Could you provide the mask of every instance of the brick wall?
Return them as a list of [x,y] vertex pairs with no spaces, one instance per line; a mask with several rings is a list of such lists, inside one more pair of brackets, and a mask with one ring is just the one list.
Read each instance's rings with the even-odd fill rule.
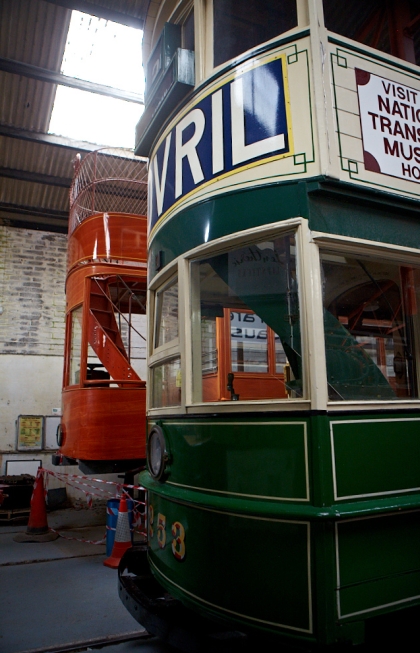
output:
[[0,226],[0,304],[3,310],[0,316],[0,354],[14,354],[62,356],[64,343],[65,285],[67,235]]

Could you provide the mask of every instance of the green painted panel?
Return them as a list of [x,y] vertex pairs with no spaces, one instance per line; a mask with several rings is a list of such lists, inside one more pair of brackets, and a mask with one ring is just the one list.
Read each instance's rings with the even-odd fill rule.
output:
[[[308,557],[309,545],[309,526],[305,523],[254,518],[197,508],[183,504],[170,502],[150,492],[149,500],[154,512],[153,537],[149,540],[151,567],[160,572],[158,578],[173,595],[196,606],[205,603],[205,608],[233,619],[250,619],[260,625],[269,624],[307,631],[311,628]],[[184,529],[183,541],[185,554],[182,560],[177,559],[172,550],[172,525],[178,521]],[[165,547],[158,546],[164,541],[163,529],[166,535]],[[181,530],[178,524],[175,533],[178,538]],[[181,550],[182,545],[179,541],[174,546]]]
[[420,248],[420,225],[418,217],[418,211],[410,210],[403,206],[390,207],[389,201],[390,197],[387,193],[375,193],[376,202],[367,202],[367,197],[361,198],[357,197],[357,187],[350,189],[348,185],[342,188],[342,198],[323,196],[311,197],[309,201],[310,205],[310,228],[314,230],[334,234],[359,238],[411,247]]
[[337,498],[380,493],[403,491],[420,488],[420,419],[406,418],[408,419],[360,420],[336,422],[332,424],[334,457],[336,470]]
[[340,591],[340,595],[341,617],[349,616],[355,613],[370,611],[386,606],[389,608],[392,604],[396,604],[414,599],[420,602],[420,571],[410,573],[392,578],[379,579],[366,583],[361,586],[346,588]]
[[307,454],[305,433],[307,425],[301,420],[288,420],[284,422],[227,420],[214,419],[208,420],[193,420],[161,422],[170,448],[172,460],[168,482],[219,492],[305,500],[309,500],[307,486]]
[[308,213],[307,206],[306,185],[294,183],[277,184],[239,191],[232,191],[196,205],[179,213],[167,221],[159,230],[150,245],[149,255],[151,279],[156,272],[154,262],[159,251],[163,252],[163,264],[168,265],[174,258],[193,248],[223,236],[257,226],[279,221],[298,216],[307,217]]
[[420,596],[420,511],[371,519],[354,520],[337,524],[337,534],[340,587],[340,603],[342,615],[351,614],[411,598]]

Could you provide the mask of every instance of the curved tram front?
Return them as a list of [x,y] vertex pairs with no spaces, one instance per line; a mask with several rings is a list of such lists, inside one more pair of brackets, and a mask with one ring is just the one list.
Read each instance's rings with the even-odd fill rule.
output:
[[[149,15],[145,37],[151,52],[147,69],[149,103],[137,129],[138,153],[149,156],[149,211],[148,470],[140,478],[148,492],[148,566],[159,585],[190,609],[241,630],[265,631],[293,641],[328,644],[344,640],[361,642],[367,618],[420,603],[420,435],[420,229],[418,223],[419,153],[409,137],[419,130],[420,68],[398,51],[371,42],[361,23],[358,38],[325,1],[249,2],[245,17],[240,3],[213,2],[209,4],[162,2],[156,19]],[[133,615],[154,632],[143,596],[141,552],[133,549],[121,564],[120,593]],[[373,21],[370,4],[357,20]],[[195,79],[188,67],[195,50]],[[360,3],[349,1],[348,10],[355,13]],[[387,28],[394,30],[390,15],[385,14]],[[138,577],[123,574],[125,567]]]

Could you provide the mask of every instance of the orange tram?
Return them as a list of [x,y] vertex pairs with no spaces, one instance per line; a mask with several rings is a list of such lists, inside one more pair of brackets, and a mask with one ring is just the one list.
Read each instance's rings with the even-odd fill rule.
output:
[[77,161],[70,193],[70,210],[66,288],[66,324],[61,423],[57,431],[58,452],[53,455],[53,465],[77,464],[83,473],[130,472],[145,463],[145,403],[146,385],[144,378],[147,263],[147,231],[145,214],[147,201],[146,164],[137,158],[126,158],[118,151],[98,150]]

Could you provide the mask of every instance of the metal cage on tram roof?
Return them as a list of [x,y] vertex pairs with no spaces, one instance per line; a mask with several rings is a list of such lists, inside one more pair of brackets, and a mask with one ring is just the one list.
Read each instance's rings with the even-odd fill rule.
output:
[[104,212],[116,212],[134,215],[145,215],[147,208],[147,164],[145,160],[137,157],[128,158],[126,152],[116,149],[104,148],[87,154],[82,160],[78,154],[74,164],[75,173],[70,190],[70,196],[69,235],[84,220],[94,214]]

